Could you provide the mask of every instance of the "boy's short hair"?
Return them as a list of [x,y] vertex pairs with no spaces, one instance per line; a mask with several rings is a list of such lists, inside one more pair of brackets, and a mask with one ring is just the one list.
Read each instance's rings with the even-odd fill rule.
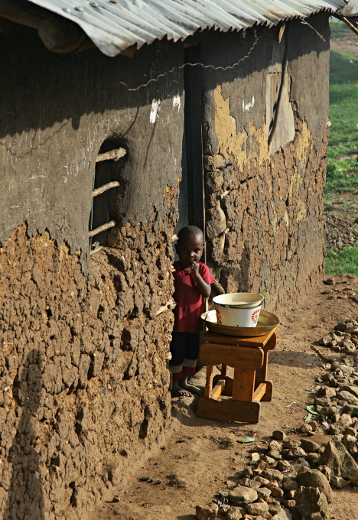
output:
[[183,240],[189,235],[200,235],[204,242],[204,236],[203,231],[199,228],[195,226],[183,226],[178,233],[178,242],[182,241]]

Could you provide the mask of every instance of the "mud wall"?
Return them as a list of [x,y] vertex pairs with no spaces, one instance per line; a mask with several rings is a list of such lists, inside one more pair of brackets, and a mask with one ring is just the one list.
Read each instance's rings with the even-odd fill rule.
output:
[[[0,82],[0,122],[1,177],[0,204],[2,211],[0,225],[0,244],[4,244],[14,229],[26,222],[29,236],[47,231],[58,244],[66,242],[72,252],[81,251],[81,262],[85,271],[90,272],[88,253],[88,228],[92,200],[91,193],[97,155],[105,139],[116,138],[128,151],[128,157],[121,171],[121,179],[124,192],[117,200],[116,217],[134,225],[147,220],[152,211],[156,212],[159,219],[167,219],[167,210],[163,202],[163,195],[167,187],[175,187],[181,172],[181,159],[183,124],[182,78],[178,66],[182,64],[182,47],[163,42],[143,48],[132,59],[121,56],[109,59],[96,49],[73,55],[55,55],[46,50],[37,35],[36,31],[19,26],[6,36],[0,35],[0,50],[6,58],[1,65],[1,76],[7,80]],[[174,68],[173,72],[146,87],[135,90],[138,86]]]
[[[56,246],[47,233],[28,239],[25,226],[18,228],[7,242],[0,255],[1,283],[1,383],[0,400],[1,430],[0,509],[4,519],[46,519],[77,518],[101,499],[111,500],[151,448],[163,445],[170,422],[169,376],[166,364],[172,321],[170,312],[158,312],[163,301],[170,298],[171,293],[169,252],[166,245],[170,238],[163,227],[153,231],[154,219],[149,219],[146,228],[126,226],[126,235],[119,240],[120,250],[113,248],[109,256],[99,251],[94,262],[90,280],[83,275],[78,255],[70,255],[67,245]],[[154,248],[149,261],[145,253],[148,240]]]
[[[34,31],[21,28],[0,39],[3,54],[1,92],[1,197],[0,302],[0,459],[0,517],[6,519],[47,520],[78,519],[101,499],[111,500],[126,483],[151,448],[162,446],[170,426],[169,372],[166,365],[173,315],[166,305],[172,296],[172,237],[177,214],[177,186],[180,175],[183,122],[181,77],[176,73],[147,88],[130,93],[120,82],[134,88],[160,73],[181,64],[181,47],[163,43],[144,49],[132,60],[122,57],[110,59],[93,50],[74,56],[55,56],[45,50]],[[90,257],[88,232],[92,185],[96,157],[103,141],[114,138],[127,149],[127,158],[119,174],[121,187],[111,197],[112,216],[119,223],[108,235],[109,245]]]
[[[207,260],[216,277],[228,292],[269,290],[266,303],[268,310],[282,310],[288,302],[293,302],[308,290],[322,276],[324,255],[324,225],[322,217],[322,193],[325,181],[328,109],[329,30],[327,17],[314,16],[308,21],[325,40],[321,39],[313,29],[296,21],[289,22],[282,43],[278,43],[259,32],[255,34],[249,31],[245,34],[215,35],[208,44],[202,43],[202,55],[206,62],[218,64],[221,56],[225,56],[222,66],[239,62],[235,68],[222,73],[207,69],[204,74],[205,95],[204,100],[204,134],[206,210]],[[270,119],[270,111],[274,114],[281,102],[276,123]],[[282,87],[281,100],[277,101]]]

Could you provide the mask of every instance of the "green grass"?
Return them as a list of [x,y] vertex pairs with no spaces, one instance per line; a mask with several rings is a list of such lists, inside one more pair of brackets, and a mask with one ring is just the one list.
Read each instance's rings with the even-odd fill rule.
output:
[[325,273],[335,275],[335,274],[348,273],[358,277],[358,247],[348,248],[342,249],[337,252],[331,250],[327,250],[326,254],[325,269]]
[[[358,149],[358,46],[356,51],[347,52],[331,50],[330,57],[330,132],[327,161],[327,176],[324,197],[324,203],[326,211],[337,209],[337,205],[348,213],[356,209],[358,190],[358,161],[356,157],[351,157],[348,152]],[[358,277],[358,247],[340,249],[337,253],[328,249],[326,253],[325,270],[326,274],[350,273]],[[348,36],[351,40],[354,36],[349,28],[343,23],[331,23],[331,38]]]
[[[325,196],[346,192],[358,193],[358,161],[354,158],[349,157],[348,152],[358,149],[358,61],[358,46],[357,53],[331,51],[330,90],[330,119],[331,123],[327,163],[327,179],[325,189]],[[342,36],[351,32],[345,24],[336,24],[331,24],[332,36]]]

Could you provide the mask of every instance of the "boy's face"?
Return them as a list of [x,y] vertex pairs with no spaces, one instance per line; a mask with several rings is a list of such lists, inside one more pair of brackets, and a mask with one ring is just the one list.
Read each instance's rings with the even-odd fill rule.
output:
[[199,234],[189,234],[177,243],[176,249],[181,265],[185,268],[193,267],[193,262],[199,262],[204,250],[203,236]]

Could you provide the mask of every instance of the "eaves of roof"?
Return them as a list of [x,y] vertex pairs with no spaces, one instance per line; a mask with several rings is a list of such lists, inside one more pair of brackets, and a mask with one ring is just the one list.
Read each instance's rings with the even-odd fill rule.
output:
[[222,31],[243,30],[258,24],[270,27],[277,24],[281,21],[293,18],[305,18],[316,12],[323,11],[333,14],[346,6],[347,2],[343,0],[203,0],[29,0],[34,4],[75,22],[104,54],[113,57],[134,44],[139,48],[143,45],[165,37],[174,41],[183,40],[198,31],[210,28]]

